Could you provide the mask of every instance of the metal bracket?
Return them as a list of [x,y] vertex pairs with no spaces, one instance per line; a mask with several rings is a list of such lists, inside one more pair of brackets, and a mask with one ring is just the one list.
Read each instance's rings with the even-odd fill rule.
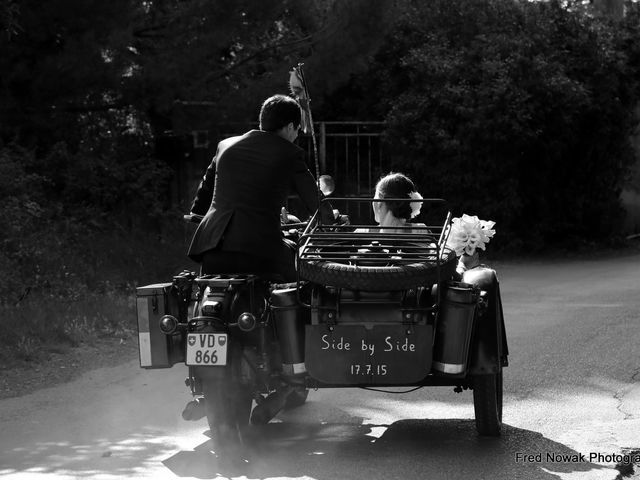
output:
[[339,314],[339,306],[340,290],[328,288],[318,287],[312,293],[312,297],[311,324],[318,325],[324,323],[331,331],[336,324]]

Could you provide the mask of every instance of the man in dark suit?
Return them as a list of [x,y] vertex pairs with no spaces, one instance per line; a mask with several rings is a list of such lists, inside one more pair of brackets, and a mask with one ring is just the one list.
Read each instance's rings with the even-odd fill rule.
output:
[[[286,282],[296,279],[293,251],[284,242],[280,226],[281,209],[290,192],[297,193],[310,214],[318,208],[318,188],[313,176],[305,164],[303,150],[293,143],[298,135],[301,119],[300,106],[292,97],[276,95],[265,100],[260,111],[260,129],[250,131],[241,136],[228,138],[218,143],[217,152],[206,172],[196,194],[191,212],[205,216],[194,234],[188,253],[189,257],[202,264],[202,273],[238,273],[242,272],[279,274]],[[332,211],[330,206],[322,210],[324,223],[333,223]]]

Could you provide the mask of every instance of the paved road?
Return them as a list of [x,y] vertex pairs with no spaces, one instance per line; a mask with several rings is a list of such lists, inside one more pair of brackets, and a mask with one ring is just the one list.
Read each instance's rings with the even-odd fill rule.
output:
[[306,405],[257,430],[259,438],[253,463],[237,467],[223,466],[211,451],[206,421],[184,422],[179,415],[189,396],[182,384],[184,368],[159,371],[141,371],[135,363],[90,372],[75,382],[18,398],[0,401],[0,477],[8,479],[82,478],[101,479],[130,478],[298,478],[323,480],[344,479],[616,479],[616,455],[640,449],[640,255],[594,261],[566,261],[499,265],[511,354],[509,368],[505,370],[504,435],[498,439],[480,439],[475,433],[471,392],[455,393],[448,387],[425,389],[401,396],[353,389],[313,391]]

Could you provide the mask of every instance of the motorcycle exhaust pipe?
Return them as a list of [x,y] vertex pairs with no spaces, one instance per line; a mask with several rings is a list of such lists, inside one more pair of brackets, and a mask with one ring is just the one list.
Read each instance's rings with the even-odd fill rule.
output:
[[205,405],[205,397],[199,397],[187,403],[182,413],[182,418],[187,421],[197,421],[206,416]]
[[251,414],[251,424],[256,425],[263,425],[267,423],[284,408],[287,398],[293,391],[293,387],[289,386],[286,386],[269,395],[254,408]]

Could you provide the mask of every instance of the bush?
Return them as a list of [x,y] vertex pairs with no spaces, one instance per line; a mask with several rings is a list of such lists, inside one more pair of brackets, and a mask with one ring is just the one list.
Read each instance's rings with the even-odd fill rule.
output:
[[34,153],[14,145],[0,149],[0,268],[4,273],[0,279],[0,322],[5,333],[0,341],[3,359],[41,360],[51,350],[90,341],[100,335],[113,335],[135,329],[135,286],[165,281],[185,267],[193,266],[186,256],[185,229],[177,212],[163,211],[158,199],[165,176],[163,169],[148,171],[140,159],[139,169],[120,167],[114,161],[88,156],[81,161],[60,143],[44,160],[38,160]]
[[634,109],[638,102],[638,15],[629,14],[623,25],[608,25],[605,21],[560,6],[558,2],[524,2],[493,0],[437,0],[430,2],[408,2],[411,7],[401,19],[372,63],[368,76],[354,79],[351,89],[355,97],[375,99],[378,106],[369,112],[385,115],[388,125],[386,140],[392,168],[413,174],[425,195],[447,197],[458,211],[496,220],[504,246],[538,249],[551,244],[574,244],[608,238],[623,225],[619,197],[628,167],[635,158],[629,140],[637,121]]

